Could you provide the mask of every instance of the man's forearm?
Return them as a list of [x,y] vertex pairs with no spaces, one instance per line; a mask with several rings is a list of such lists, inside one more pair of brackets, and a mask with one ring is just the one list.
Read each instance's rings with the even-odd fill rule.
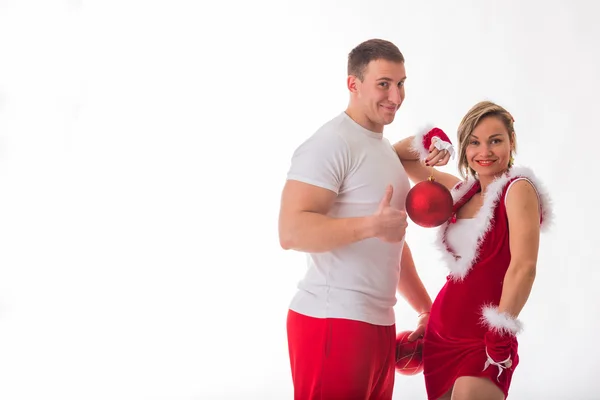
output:
[[375,236],[375,224],[372,216],[349,218],[332,218],[318,213],[308,212],[302,212],[289,222],[290,226],[284,227],[280,227],[280,238],[281,246],[285,249],[292,249],[298,251],[313,253],[323,252],[354,243],[367,238]]
[[397,288],[399,292],[402,296],[416,312],[421,313],[430,311],[432,303],[430,297],[419,276],[418,276],[409,246],[405,242],[401,259],[401,267],[400,276]]

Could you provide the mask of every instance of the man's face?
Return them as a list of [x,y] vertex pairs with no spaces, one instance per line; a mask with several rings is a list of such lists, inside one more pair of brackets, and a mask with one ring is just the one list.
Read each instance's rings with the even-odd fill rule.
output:
[[400,107],[405,97],[404,83],[406,78],[406,74],[404,64],[381,59],[371,61],[365,69],[362,82],[356,78],[351,83],[351,89],[354,88],[353,94],[357,105],[365,115],[372,127],[368,128],[375,131],[382,131],[384,126],[393,122],[397,111]]

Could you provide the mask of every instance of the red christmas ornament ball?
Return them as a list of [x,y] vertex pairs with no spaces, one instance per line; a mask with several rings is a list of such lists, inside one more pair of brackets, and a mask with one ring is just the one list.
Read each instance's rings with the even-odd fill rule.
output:
[[443,185],[430,178],[429,180],[421,182],[412,187],[408,193],[406,199],[406,212],[410,219],[418,225],[427,228],[435,227],[439,226],[448,220],[452,214],[453,200],[450,191]]
[[396,370],[399,374],[409,376],[415,375],[421,373],[423,370],[422,354],[423,340],[419,339],[409,342],[408,338],[412,331],[404,331],[397,334],[396,341]]

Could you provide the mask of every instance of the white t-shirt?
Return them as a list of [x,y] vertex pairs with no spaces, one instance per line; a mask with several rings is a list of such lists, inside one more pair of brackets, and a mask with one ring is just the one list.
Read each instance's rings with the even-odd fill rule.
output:
[[[300,181],[334,191],[338,196],[328,215],[336,218],[367,216],[376,212],[389,184],[393,184],[394,190],[391,205],[404,211],[406,196],[410,186],[406,173],[390,142],[380,133],[375,133],[364,128],[343,112],[325,124],[297,148],[293,155],[287,179]],[[391,325],[395,323],[396,292],[400,269],[400,258],[404,242],[389,244],[377,238],[370,238],[327,252],[308,254],[308,269],[305,276],[298,284],[298,290],[289,307],[298,313],[320,318],[342,318],[362,321],[378,325]]]

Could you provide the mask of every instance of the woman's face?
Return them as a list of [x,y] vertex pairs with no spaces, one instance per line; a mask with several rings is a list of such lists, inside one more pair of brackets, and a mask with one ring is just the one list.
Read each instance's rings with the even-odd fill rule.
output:
[[467,144],[465,153],[469,167],[476,171],[479,177],[500,175],[507,170],[511,154],[512,146],[509,133],[506,127],[500,118],[495,116],[488,116],[481,120],[473,131]]

